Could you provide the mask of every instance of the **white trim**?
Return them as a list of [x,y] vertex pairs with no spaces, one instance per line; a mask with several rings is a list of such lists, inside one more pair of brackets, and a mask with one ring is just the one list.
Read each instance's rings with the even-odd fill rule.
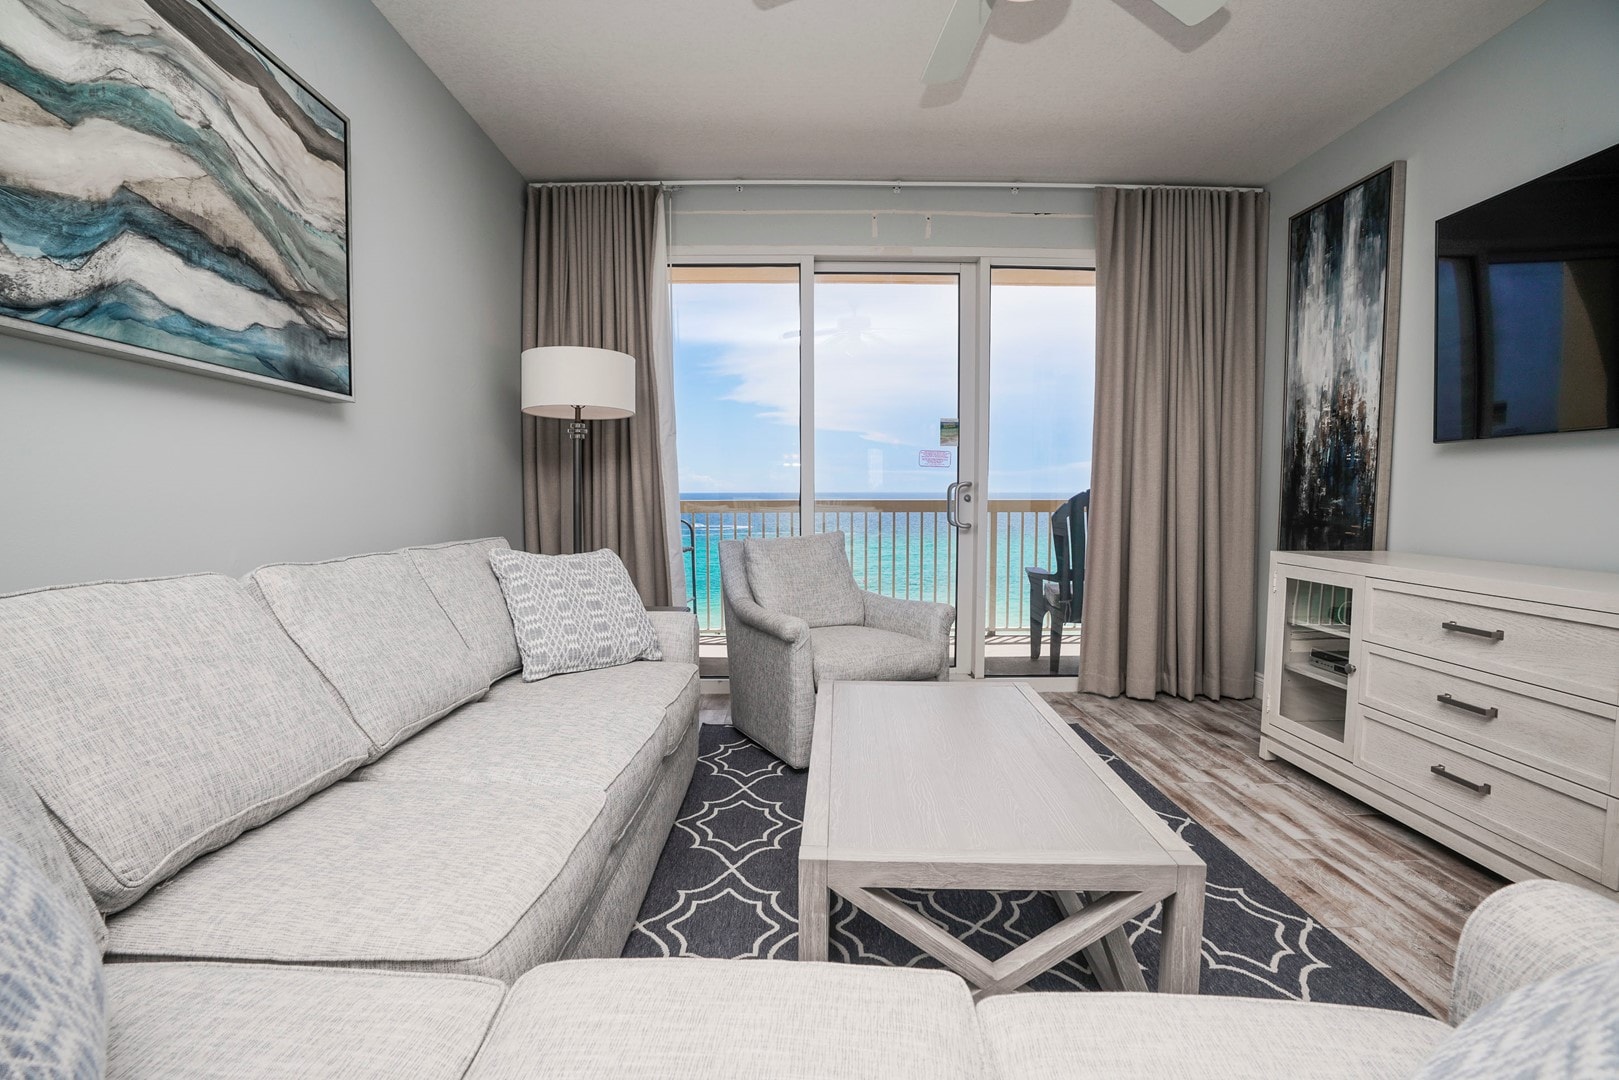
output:
[[654,258],[649,285],[654,379],[653,396],[657,403],[659,448],[662,459],[663,499],[671,592],[670,604],[683,605],[691,595],[691,583],[686,581],[679,490],[677,419],[675,411],[672,310],[669,274],[668,244],[670,224],[669,197],[661,191],[657,197]]
[[968,248],[916,247],[905,245],[802,245],[799,253],[789,257],[781,256],[778,248],[770,245],[728,245],[690,244],[670,246],[670,262],[729,264],[788,265],[799,263],[801,257],[848,261],[875,260],[910,260],[940,262],[976,261],[986,257],[1001,265],[1059,266],[1072,263],[1078,268],[1095,269],[1095,249],[1059,248],[1045,249],[972,247]]
[[1181,184],[1145,184],[1137,183],[984,181],[813,179],[738,179],[647,180],[530,181],[530,187],[611,186],[635,184],[657,184],[675,192],[684,187],[814,187],[819,186],[842,187],[934,188],[978,188],[1012,190],[1093,190],[1105,187],[1128,189],[1206,190],[1227,192],[1264,191],[1264,187]]
[[801,254],[796,261],[799,267],[800,359],[799,457],[801,534],[807,536],[813,534],[816,497],[815,488],[815,341],[815,257]]

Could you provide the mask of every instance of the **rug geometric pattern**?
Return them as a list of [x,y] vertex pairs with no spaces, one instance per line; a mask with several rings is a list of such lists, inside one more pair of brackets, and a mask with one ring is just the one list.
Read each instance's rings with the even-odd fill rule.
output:
[[[791,769],[729,726],[703,726],[697,770],[623,955],[794,959],[797,955],[797,857],[807,774]],[[1201,993],[1362,1005],[1426,1014],[1418,1004],[1077,724],[1075,729],[1208,865]],[[1061,920],[1062,914],[1049,894],[1029,891],[895,890],[896,897],[993,961]],[[939,967],[936,961],[853,906],[833,896],[829,958],[834,961],[892,966]],[[1125,926],[1150,987],[1157,982],[1161,909],[1157,906]],[[1094,990],[1098,986],[1081,955],[1063,962],[1026,984],[1033,990]]]

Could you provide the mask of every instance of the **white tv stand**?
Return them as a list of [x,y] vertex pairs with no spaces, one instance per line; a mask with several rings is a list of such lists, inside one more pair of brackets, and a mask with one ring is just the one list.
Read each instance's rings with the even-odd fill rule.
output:
[[1321,553],[1275,552],[1271,558],[1260,756],[1284,759],[1508,878],[1554,877],[1614,893],[1619,885],[1619,575],[1385,552]]

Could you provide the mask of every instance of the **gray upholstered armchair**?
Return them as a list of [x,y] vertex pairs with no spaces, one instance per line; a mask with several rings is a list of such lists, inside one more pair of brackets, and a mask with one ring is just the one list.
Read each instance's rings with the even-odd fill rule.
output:
[[721,542],[720,558],[733,722],[738,729],[795,769],[808,766],[817,687],[838,680],[942,680],[948,676],[949,633],[956,614],[950,605],[885,597],[858,589],[848,560],[842,531],[801,537]]

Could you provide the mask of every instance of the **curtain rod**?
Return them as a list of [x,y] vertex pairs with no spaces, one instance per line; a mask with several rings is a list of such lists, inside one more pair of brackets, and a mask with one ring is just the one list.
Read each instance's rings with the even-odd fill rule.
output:
[[813,187],[817,186],[852,187],[1029,189],[1072,190],[1093,190],[1097,188],[1200,190],[1231,192],[1258,192],[1266,189],[1255,186],[1177,184],[1089,183],[990,181],[866,180],[813,179],[803,180],[766,179],[762,180],[733,179],[726,180],[708,179],[704,180],[568,181],[530,181],[529,187],[648,185],[656,185],[675,190],[685,187],[757,187],[780,186]]

